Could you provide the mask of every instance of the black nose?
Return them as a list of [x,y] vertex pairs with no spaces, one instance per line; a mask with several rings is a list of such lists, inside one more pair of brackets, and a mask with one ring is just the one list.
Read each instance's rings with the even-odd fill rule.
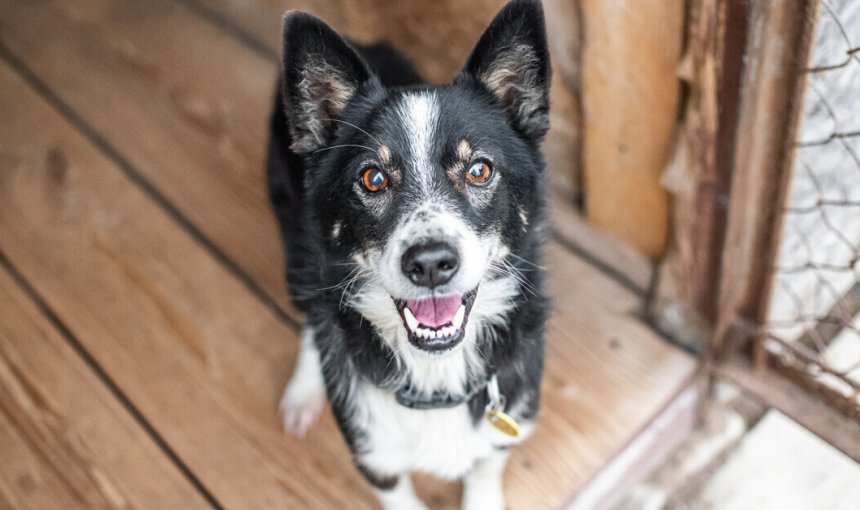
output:
[[451,245],[443,242],[433,242],[425,244],[415,245],[409,248],[402,257],[402,271],[411,281],[417,285],[431,288],[442,285],[450,281],[459,268],[459,260],[457,252]]

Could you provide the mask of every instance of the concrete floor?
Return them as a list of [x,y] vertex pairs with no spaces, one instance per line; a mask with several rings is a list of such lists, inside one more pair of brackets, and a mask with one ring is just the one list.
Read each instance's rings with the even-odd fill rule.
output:
[[731,386],[723,384],[719,387],[702,423],[676,453],[644,482],[634,488],[616,510],[855,510],[860,508],[860,465],[778,411],[761,407],[748,399]]

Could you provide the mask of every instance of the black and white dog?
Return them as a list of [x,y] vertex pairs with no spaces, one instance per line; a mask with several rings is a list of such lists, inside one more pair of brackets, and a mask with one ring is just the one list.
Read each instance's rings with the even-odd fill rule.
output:
[[280,405],[288,431],[303,435],[327,399],[357,464],[386,508],[425,508],[413,492],[408,473],[417,470],[450,479],[464,478],[464,508],[503,508],[502,475],[509,447],[530,435],[537,414],[543,361],[546,302],[542,294],[541,247],[545,232],[544,163],[539,146],[548,128],[549,61],[542,9],[538,0],[513,0],[498,14],[451,85],[424,86],[407,60],[383,44],[356,50],[319,19],[303,13],[287,13],[284,22],[284,66],[271,127],[268,170],[271,196],[282,228],[287,254],[287,278],[294,304],[307,315],[298,362]]

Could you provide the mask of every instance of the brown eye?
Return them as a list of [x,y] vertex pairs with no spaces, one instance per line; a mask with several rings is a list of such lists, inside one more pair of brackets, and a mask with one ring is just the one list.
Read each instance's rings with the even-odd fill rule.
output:
[[361,178],[361,182],[365,189],[371,192],[379,192],[385,190],[389,184],[388,176],[381,169],[374,167],[368,167],[363,172]]
[[482,186],[489,183],[493,176],[493,170],[489,162],[483,161],[479,161],[472,164],[468,169],[465,176],[466,180],[471,184],[478,186]]

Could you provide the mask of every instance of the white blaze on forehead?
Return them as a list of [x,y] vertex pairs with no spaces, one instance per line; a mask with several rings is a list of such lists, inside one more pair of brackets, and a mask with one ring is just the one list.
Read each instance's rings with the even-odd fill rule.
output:
[[432,182],[433,166],[431,158],[432,142],[438,122],[439,112],[437,96],[434,92],[426,91],[404,94],[398,111],[408,139],[412,172],[416,177],[425,191],[429,190]]

